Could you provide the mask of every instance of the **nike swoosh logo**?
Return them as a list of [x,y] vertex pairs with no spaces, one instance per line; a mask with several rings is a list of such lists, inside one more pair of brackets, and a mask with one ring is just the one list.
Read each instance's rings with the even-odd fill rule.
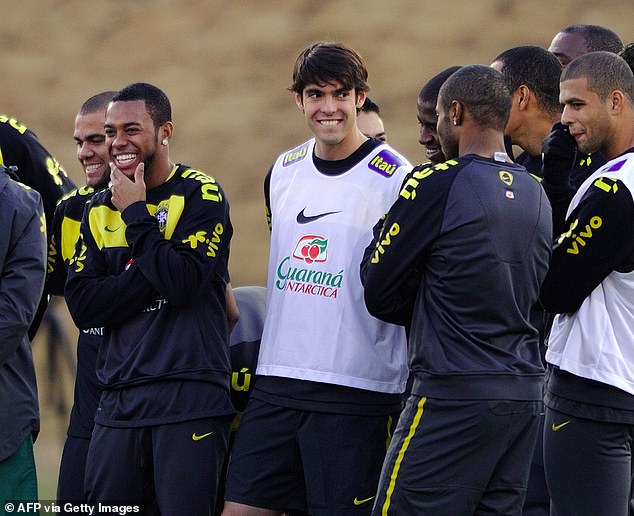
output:
[[342,211],[337,211],[327,212],[319,214],[312,216],[307,216],[304,214],[305,208],[298,214],[296,219],[299,224],[304,224],[312,222],[328,215],[339,213]]
[[192,435],[192,440],[194,441],[198,441],[213,434],[214,433],[213,431],[205,434],[199,435],[198,435],[194,432]]
[[117,231],[121,226],[118,227],[114,229],[112,229],[107,225],[104,227],[105,231],[110,232],[112,233]]
[[557,431],[564,427],[565,426],[571,423],[571,421],[569,420],[557,425],[554,422],[551,427],[552,431]]
[[353,501],[354,505],[357,506],[361,505],[370,501],[375,498],[375,496],[371,496],[371,497],[365,499],[359,500],[359,499],[355,497]]

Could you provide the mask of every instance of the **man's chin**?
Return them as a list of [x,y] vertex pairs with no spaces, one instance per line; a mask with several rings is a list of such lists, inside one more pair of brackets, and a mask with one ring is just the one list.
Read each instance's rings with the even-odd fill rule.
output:
[[97,190],[104,188],[108,185],[109,181],[109,177],[103,177],[99,179],[92,179],[87,181],[86,184],[87,186]]
[[445,161],[444,155],[443,154],[441,150],[433,150],[435,151],[425,153],[428,160],[434,163],[441,163]]

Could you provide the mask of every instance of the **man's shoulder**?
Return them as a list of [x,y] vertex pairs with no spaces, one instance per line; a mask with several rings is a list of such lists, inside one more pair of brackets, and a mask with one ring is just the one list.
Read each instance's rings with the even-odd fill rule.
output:
[[69,216],[78,220],[80,219],[86,206],[92,199],[95,195],[104,190],[96,190],[92,187],[84,186],[73,190],[61,198],[58,202],[56,208],[56,212],[62,213],[66,216]]
[[471,164],[472,160],[460,157],[456,157],[439,163],[425,162],[414,166],[410,174],[410,176],[422,179],[433,176],[437,178],[441,175],[447,177],[456,173],[466,166]]
[[28,186],[18,181],[11,179],[7,174],[0,170],[0,205],[5,214],[8,210],[30,216],[32,216],[42,205],[41,195],[35,190]]
[[591,175],[584,183],[590,185],[601,186],[600,178],[608,178],[613,181],[621,180],[630,191],[634,193],[634,148],[608,161]]
[[372,149],[368,154],[368,168],[373,171],[390,178],[397,170],[401,170],[407,173],[412,169],[412,165],[409,160],[388,144],[382,144]]
[[201,191],[203,200],[212,200],[218,202],[223,201],[225,197],[222,187],[213,176],[197,168],[182,164],[179,164],[169,180],[170,184],[182,183],[184,189],[189,192],[197,190]]
[[[40,194],[35,190],[29,186],[19,181],[13,179],[4,171],[0,170],[0,190],[4,195],[6,197],[13,196],[16,203],[23,202],[29,202],[30,199],[34,202],[40,202],[41,198]],[[6,200],[10,202],[11,198]]]
[[276,161],[283,167],[286,167],[293,164],[303,160],[312,153],[308,152],[314,144],[315,139],[311,139],[292,149],[286,151],[279,155]]
[[25,139],[32,139],[37,140],[37,137],[34,132],[27,128],[28,127],[15,118],[15,117],[0,113],[0,135],[10,136],[25,137]]
[[61,206],[71,206],[75,205],[84,204],[90,200],[95,194],[103,190],[104,189],[95,189],[91,187],[87,186],[82,186],[82,187],[73,189],[73,190],[66,194],[59,200],[57,204],[58,208]]

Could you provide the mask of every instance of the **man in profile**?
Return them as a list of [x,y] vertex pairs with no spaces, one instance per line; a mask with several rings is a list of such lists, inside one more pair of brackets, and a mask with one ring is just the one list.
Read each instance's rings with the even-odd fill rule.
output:
[[453,66],[440,72],[430,79],[422,88],[419,93],[417,100],[417,118],[419,125],[419,143],[425,148],[425,155],[428,161],[434,164],[445,162],[445,157],[442,151],[437,131],[437,126],[438,116],[436,110],[436,106],[439,92],[441,87],[448,78],[461,68],[461,66]]
[[557,314],[549,335],[546,357],[550,370],[545,396],[544,463],[554,514],[561,516],[627,515],[632,486],[632,436],[634,432],[634,263],[634,105],[634,75],[625,61],[614,53],[592,52],[576,58],[563,71],[560,84],[560,100],[564,107],[561,120],[582,152],[600,152],[608,161],[581,185],[570,202],[561,234],[556,240],[548,273],[542,285],[541,300],[546,310]]

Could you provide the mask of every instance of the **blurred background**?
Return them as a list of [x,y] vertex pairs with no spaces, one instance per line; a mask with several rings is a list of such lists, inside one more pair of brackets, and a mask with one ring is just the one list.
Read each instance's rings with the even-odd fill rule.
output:
[[[547,47],[558,30],[572,23],[604,25],[619,34],[625,44],[634,41],[634,17],[631,0],[448,0],[376,0],[354,1],[332,0],[230,0],[101,0],[0,0],[0,67],[2,71],[0,112],[15,117],[32,129],[78,185],[83,181],[72,136],[75,115],[82,102],[94,93],[140,81],[153,83],[165,91],[172,103],[175,134],[170,146],[172,158],[212,174],[223,186],[230,200],[234,233],[230,266],[233,285],[265,284],[268,242],[262,191],[263,179],[277,155],[312,136],[286,87],[290,86],[292,69],[297,54],[307,45],[317,40],[338,40],[349,44],[365,57],[369,69],[370,97],[379,104],[390,143],[416,164],[425,158],[417,141],[416,99],[421,86],[436,73],[451,65],[490,64],[500,52],[518,45],[532,44]],[[41,499],[54,499],[59,459],[72,398],[72,357],[77,335],[60,300],[63,334],[43,328],[34,341],[43,429],[35,446]]]

